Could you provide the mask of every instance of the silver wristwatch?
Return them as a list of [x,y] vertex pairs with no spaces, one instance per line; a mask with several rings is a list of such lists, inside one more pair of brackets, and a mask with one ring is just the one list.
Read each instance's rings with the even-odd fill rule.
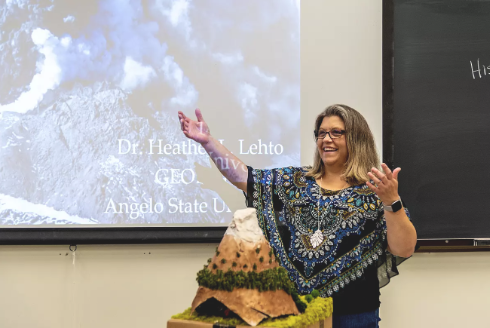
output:
[[387,211],[392,212],[396,212],[401,209],[402,209],[403,205],[401,199],[401,198],[398,200],[397,200],[390,205],[384,205],[384,210]]

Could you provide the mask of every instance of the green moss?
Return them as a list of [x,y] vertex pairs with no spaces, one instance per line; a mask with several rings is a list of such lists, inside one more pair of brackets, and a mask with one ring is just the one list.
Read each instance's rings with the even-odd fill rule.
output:
[[[324,320],[332,315],[333,306],[332,305],[332,298],[324,298],[318,297],[311,302],[306,309],[305,312],[299,315],[283,317],[274,319],[268,319],[262,322],[257,326],[266,327],[289,328],[299,328],[306,327],[320,321]],[[228,318],[200,315],[195,312],[191,315],[191,307],[182,313],[172,316],[172,319],[189,320],[235,326],[241,325],[248,326],[248,324],[237,318]]]
[[272,264],[272,258],[269,259],[269,264]]
[[260,253],[260,248],[258,248],[260,247],[256,248],[255,252],[258,254]]
[[237,265],[236,261],[235,263],[234,261],[232,264],[233,267],[236,267]]
[[269,257],[272,257],[273,253],[272,247],[271,250],[270,248],[268,255],[269,253]]
[[233,326],[244,325],[248,324],[240,319],[236,318],[227,318],[212,316],[200,315],[195,312],[191,315],[191,308],[189,308],[182,313],[172,316],[172,319],[187,320],[197,321],[201,322],[212,323],[212,324],[217,323]]
[[219,269],[214,273],[208,269],[204,269],[198,272],[197,279],[199,286],[206,287],[215,290],[222,290],[231,291],[235,288],[257,289],[260,291],[268,291],[283,290],[290,295],[294,289],[294,285],[288,277],[287,271],[281,267],[265,270],[258,273],[256,271],[246,272],[242,270],[236,272],[230,269],[225,273]]
[[307,303],[302,300],[297,293],[297,292],[294,288],[291,293],[291,295],[298,309],[301,313],[305,312],[305,311],[307,307]]
[[259,326],[267,327],[288,328],[295,328],[306,327],[311,325],[319,321],[324,320],[332,315],[333,307],[331,298],[319,298],[314,299],[311,303],[309,303],[303,314],[296,316],[289,316],[284,318],[274,319],[269,319],[264,321],[259,324]]
[[212,259],[210,257],[207,261],[208,264],[212,262]]
[[223,258],[221,261],[222,264],[225,264],[226,263],[226,259]]
[[254,262],[253,269],[254,271],[257,270],[257,266]]
[[213,269],[217,269],[217,266],[214,262],[213,267]]
[[237,258],[240,258],[241,255],[238,251],[236,254]]
[[320,296],[320,292],[318,290],[314,289],[313,290],[311,293],[311,296],[314,298],[316,298]]
[[262,264],[264,260],[264,258],[262,255],[259,259],[259,260]]
[[245,268],[248,268],[248,266],[249,265],[245,264],[244,263],[243,268],[247,269]]
[[310,294],[305,296],[305,300],[309,303],[311,303],[312,299],[313,301],[313,296]]

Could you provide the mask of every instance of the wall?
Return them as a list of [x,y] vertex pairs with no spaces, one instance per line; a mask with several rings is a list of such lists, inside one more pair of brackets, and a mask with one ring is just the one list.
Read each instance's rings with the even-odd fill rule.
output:
[[[176,245],[80,245],[75,253],[75,262],[67,246],[0,246],[0,328],[68,328],[75,327],[104,328],[163,327],[170,316],[189,307],[197,287],[195,274],[212,254],[216,245],[204,244],[180,244]],[[328,104],[345,103],[359,110],[366,117],[376,138],[378,149],[381,149],[381,1],[327,0],[302,0],[302,137],[302,164],[310,164],[313,157],[314,143],[310,136],[315,116]],[[382,290],[381,328],[465,327],[490,325],[485,312],[489,306],[490,284],[490,252],[482,253],[451,253],[417,254],[400,266],[401,274]],[[399,181],[403,184],[403,172]]]
[[381,64],[382,52],[382,12],[381,1],[330,0],[326,1],[316,0],[301,1],[301,134],[302,138],[301,151],[302,166],[312,163],[315,146],[313,135],[315,118],[326,106],[336,103],[346,104],[356,109],[364,115],[374,135],[379,154],[381,157],[382,145],[382,106],[381,90],[382,70]]
[[[213,253],[216,245],[206,244],[178,244],[174,245],[108,245],[78,246],[73,265],[73,257],[67,246],[0,246],[0,328],[106,328],[163,327],[172,314],[178,313],[190,306],[197,288],[196,273]],[[486,313],[489,304],[490,282],[488,278],[490,270],[490,252],[480,253],[446,253],[416,254],[400,266],[400,275],[392,279],[391,283],[381,290],[381,328],[486,327],[489,323]]]
[[118,328],[140,327],[151,328],[164,327],[171,315],[181,312],[189,307],[197,289],[196,274],[211,256],[217,245],[203,244],[179,244],[175,245],[106,245],[78,246],[75,255],[75,262],[67,246],[0,246],[0,328],[72,328],[76,327],[103,328],[119,327]]

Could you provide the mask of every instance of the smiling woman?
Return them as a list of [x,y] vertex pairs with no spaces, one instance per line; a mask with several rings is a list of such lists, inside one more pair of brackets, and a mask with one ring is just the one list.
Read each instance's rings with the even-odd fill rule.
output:
[[[334,327],[352,327],[353,322],[360,323],[355,327],[375,327],[379,320],[379,289],[389,283],[390,278],[398,274],[396,266],[405,260],[403,256],[410,257],[415,247],[416,235],[407,208],[397,213],[389,212],[385,206],[393,203],[392,196],[397,194],[397,172],[393,175],[385,165],[382,173],[372,133],[364,117],[353,108],[343,105],[331,105],[316,118],[314,129],[317,150],[312,167],[289,167],[267,170],[249,168],[248,188],[249,204],[257,209],[259,223],[271,245],[280,256],[283,265],[296,284],[300,293],[305,294],[315,288],[325,297],[334,297]],[[403,246],[391,244],[395,235],[406,242]],[[392,249],[401,250],[397,254],[390,253],[389,241]],[[376,187],[369,182],[372,177]]]
[[[334,327],[353,328],[351,322],[362,323],[354,327],[375,327],[379,320],[379,289],[389,283],[390,278],[398,274],[397,266],[413,253],[416,241],[416,233],[410,221],[408,209],[395,205],[399,201],[397,176],[399,169],[392,173],[384,164],[382,174],[373,136],[364,117],[354,109],[344,105],[331,105],[316,118],[314,129],[317,150],[312,167],[287,167],[272,169],[257,169],[247,166],[247,170],[237,169],[220,169],[223,175],[246,193],[248,206],[256,209],[259,224],[266,238],[278,256],[281,266],[285,268],[300,294],[305,295],[317,289],[323,297],[332,297],[334,305]],[[185,135],[201,142],[208,153],[218,154],[222,157],[233,156],[224,146],[211,137],[200,111],[196,111],[198,122],[192,121],[180,112],[181,127]]]
[[[372,167],[380,168],[379,160],[375,145],[374,138],[366,121],[362,115],[350,107],[343,105],[334,105],[329,107],[318,116],[315,122],[315,128],[314,133],[318,150],[315,154],[313,167],[309,171],[307,175],[318,179],[323,176],[325,182],[328,186],[337,185],[342,182],[351,185],[362,183],[369,180],[367,173]],[[330,153],[323,150],[330,147],[338,150],[336,152]],[[332,135],[334,131],[338,131],[336,135]]]

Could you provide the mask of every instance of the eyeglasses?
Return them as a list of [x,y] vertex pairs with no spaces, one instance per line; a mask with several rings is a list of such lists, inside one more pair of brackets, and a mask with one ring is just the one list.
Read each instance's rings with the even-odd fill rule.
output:
[[337,139],[341,137],[347,132],[344,130],[334,129],[329,132],[321,130],[316,137],[317,141],[319,139],[323,139],[326,137],[327,133],[331,139]]

